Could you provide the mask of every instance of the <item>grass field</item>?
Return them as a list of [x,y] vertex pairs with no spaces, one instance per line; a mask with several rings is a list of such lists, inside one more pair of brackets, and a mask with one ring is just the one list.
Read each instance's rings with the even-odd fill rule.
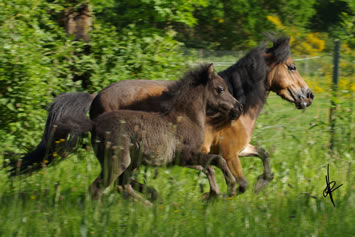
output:
[[[330,153],[329,148],[328,116],[330,99],[325,93],[316,94],[314,104],[305,111],[296,110],[294,106],[271,94],[265,107],[257,123],[252,144],[261,146],[269,151],[275,178],[264,191],[257,195],[252,192],[256,177],[262,173],[262,162],[255,158],[242,158],[243,167],[250,186],[245,194],[232,198],[222,197],[214,201],[201,201],[202,192],[208,192],[208,183],[205,177],[197,171],[178,167],[170,168],[159,168],[157,178],[154,169],[141,169],[138,178],[156,188],[162,196],[162,200],[155,203],[152,209],[140,203],[125,199],[113,189],[106,192],[101,203],[91,201],[86,190],[100,170],[93,153],[83,150],[57,165],[25,179],[8,180],[4,170],[0,170],[0,236],[230,236],[355,236],[355,193],[353,104],[346,98],[340,103],[337,122],[336,147],[335,153]],[[333,206],[329,197],[323,198],[323,191],[326,186],[325,178],[328,164],[330,168],[330,180],[344,185],[332,193],[336,207]],[[218,170],[217,177],[221,190],[227,191],[222,175]]]

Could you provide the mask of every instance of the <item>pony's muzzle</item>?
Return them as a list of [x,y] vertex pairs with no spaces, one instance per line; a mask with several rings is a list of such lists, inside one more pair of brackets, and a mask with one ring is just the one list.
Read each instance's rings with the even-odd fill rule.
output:
[[312,92],[309,88],[306,89],[301,91],[297,96],[298,97],[296,101],[296,107],[299,109],[304,109],[312,104],[314,98],[314,94]]
[[230,116],[232,120],[235,120],[239,118],[243,110],[243,108],[242,104],[237,101],[236,106],[233,108],[232,109],[230,113]]

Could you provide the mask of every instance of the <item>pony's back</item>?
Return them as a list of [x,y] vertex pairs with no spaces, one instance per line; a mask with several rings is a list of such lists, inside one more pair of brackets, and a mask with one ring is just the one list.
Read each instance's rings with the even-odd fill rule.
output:
[[[176,149],[179,143],[179,137],[177,133],[177,128],[168,120],[166,116],[160,113],[150,113],[141,111],[119,110],[105,113],[94,120],[95,125],[93,131],[93,138],[96,144],[102,148],[97,151],[97,155],[102,157],[102,149],[108,144],[115,149],[115,147],[125,147],[128,140],[131,145],[131,154],[135,154],[141,156],[143,164],[157,166],[166,165],[172,162]],[[131,156],[132,162],[138,162],[138,157]]]

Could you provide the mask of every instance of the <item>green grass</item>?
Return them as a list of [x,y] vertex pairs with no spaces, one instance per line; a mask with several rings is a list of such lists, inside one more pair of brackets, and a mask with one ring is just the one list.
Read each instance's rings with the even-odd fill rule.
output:
[[[345,100],[338,112],[336,142],[336,150],[331,154],[328,147],[329,141],[328,123],[329,99],[326,94],[317,94],[313,105],[305,111],[296,110],[294,106],[271,94],[255,128],[252,143],[263,147],[269,151],[275,178],[264,191],[257,195],[252,192],[256,177],[262,173],[262,162],[255,158],[242,158],[243,167],[250,186],[245,194],[232,198],[223,198],[208,202],[201,200],[202,192],[208,191],[208,184],[204,175],[194,170],[179,167],[158,169],[158,176],[154,178],[154,169],[140,170],[139,179],[144,180],[159,191],[163,200],[154,204],[153,208],[149,208],[140,203],[125,199],[113,189],[107,190],[101,203],[91,201],[87,193],[88,187],[99,172],[99,166],[93,154],[84,150],[57,165],[25,179],[8,180],[4,170],[0,170],[0,236],[230,236],[355,236],[355,190],[353,134],[354,129],[352,104]],[[323,197],[328,163],[330,167],[330,179],[344,185],[333,193],[335,209],[328,198]],[[218,170],[217,180],[222,191],[227,191],[222,175]]]

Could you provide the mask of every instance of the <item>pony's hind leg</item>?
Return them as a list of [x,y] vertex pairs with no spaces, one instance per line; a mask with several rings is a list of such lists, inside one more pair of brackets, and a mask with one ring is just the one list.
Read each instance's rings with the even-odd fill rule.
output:
[[142,202],[146,205],[148,206],[152,206],[152,203],[145,199],[140,195],[132,188],[131,183],[126,183],[128,184],[123,184],[123,190],[125,193],[126,194],[132,197],[133,199],[138,200]]
[[264,170],[263,174],[259,175],[257,179],[257,181],[255,185],[255,191],[256,193],[260,191],[265,188],[268,183],[273,179],[274,175],[271,168],[270,163],[270,157],[266,150],[260,147],[257,147],[250,144],[248,144],[247,147],[242,150],[239,154],[240,157],[258,157],[262,160],[263,164]]
[[[159,194],[156,189],[145,184],[143,184],[133,179],[130,179],[129,183],[130,183],[133,189],[141,193],[145,194],[147,198],[151,201],[155,201],[160,198]],[[117,189],[117,190],[119,193],[123,193],[124,191],[123,183],[128,183],[128,181],[124,182],[127,178],[128,173],[133,172],[129,169],[125,169],[127,170],[118,178]]]
[[[123,193],[125,197],[129,196],[136,200],[140,201],[149,206],[153,205],[147,200],[137,193],[132,186],[133,184],[135,187],[135,189],[137,189],[142,192],[146,191],[149,187],[143,184],[141,184],[133,179],[132,178],[132,174],[137,166],[134,166],[134,161],[133,164],[133,168],[132,165],[123,172],[120,176],[117,183],[117,190],[121,193]],[[153,190],[156,192],[154,188]]]
[[109,186],[130,166],[131,160],[129,150],[129,145],[126,145],[122,150],[115,146],[111,148],[108,146],[106,146],[106,152],[100,152],[97,156],[99,157],[101,166],[101,172],[99,175],[90,187],[89,191],[93,199],[100,199],[105,189]]

